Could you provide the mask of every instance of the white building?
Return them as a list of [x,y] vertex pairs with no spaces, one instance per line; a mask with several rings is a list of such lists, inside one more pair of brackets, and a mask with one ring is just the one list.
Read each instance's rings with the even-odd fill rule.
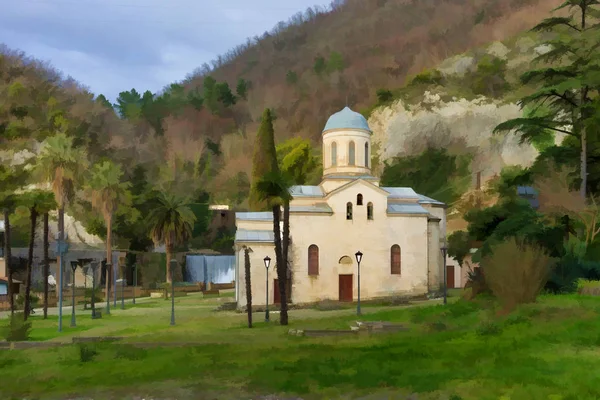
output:
[[[361,299],[401,295],[419,295],[438,289],[443,281],[443,261],[440,249],[445,238],[446,208],[445,204],[414,192],[410,187],[380,187],[378,178],[371,175],[371,131],[365,118],[347,107],[330,117],[323,131],[323,178],[319,186],[295,186],[290,189],[293,199],[290,205],[290,245],[288,278],[291,284],[291,303],[310,303],[326,299],[352,301],[357,299],[357,262],[354,254],[360,250],[363,254],[360,268]],[[236,300],[240,308],[246,305],[244,262],[244,246],[250,247],[252,301],[253,305],[264,305],[266,301],[266,270],[263,260],[267,255],[272,259],[268,282],[269,303],[279,303],[273,236],[273,220],[271,212],[237,212],[236,217]]]

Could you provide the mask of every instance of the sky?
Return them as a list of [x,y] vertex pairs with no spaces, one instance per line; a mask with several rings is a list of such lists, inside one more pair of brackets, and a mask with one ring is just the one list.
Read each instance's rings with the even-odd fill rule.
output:
[[320,0],[0,0],[0,42],[13,49],[19,49],[40,60],[48,61],[67,76],[71,76],[97,94],[102,93],[114,102],[119,92],[133,88],[141,92],[148,90],[156,93],[169,83],[181,80],[195,69],[251,37],[272,29],[279,21],[286,21],[294,14],[316,4],[323,6],[331,2]]

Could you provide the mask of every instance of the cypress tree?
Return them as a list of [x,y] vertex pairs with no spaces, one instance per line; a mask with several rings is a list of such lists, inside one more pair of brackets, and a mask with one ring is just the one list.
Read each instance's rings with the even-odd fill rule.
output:
[[263,177],[269,173],[279,172],[275,144],[272,111],[267,107],[262,114],[261,124],[255,140],[253,159],[252,180],[249,201],[250,209],[254,211],[265,211],[270,209],[264,202],[260,200],[260,196],[257,192],[256,183]]

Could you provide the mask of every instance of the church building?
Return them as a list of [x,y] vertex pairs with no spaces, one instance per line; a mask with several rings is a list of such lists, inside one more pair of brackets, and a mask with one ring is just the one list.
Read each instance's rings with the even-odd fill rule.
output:
[[[360,114],[346,107],[329,118],[322,133],[323,149],[323,177],[319,186],[295,186],[289,189],[293,198],[290,204],[290,241],[288,269],[289,299],[294,304],[319,302],[323,300],[356,301],[358,294],[358,267],[356,253],[361,252],[360,271],[360,300],[398,295],[420,295],[439,288],[443,281],[443,260],[441,250],[445,239],[446,221],[446,204],[419,194],[409,187],[381,187],[378,178],[371,175],[371,131],[366,119]],[[244,267],[244,246],[250,247],[252,305],[265,305],[268,297],[269,305],[280,301],[277,279],[272,212],[237,212],[236,217],[235,247],[236,251],[236,300],[239,308],[246,306],[246,290]],[[267,275],[264,258],[271,258]]]

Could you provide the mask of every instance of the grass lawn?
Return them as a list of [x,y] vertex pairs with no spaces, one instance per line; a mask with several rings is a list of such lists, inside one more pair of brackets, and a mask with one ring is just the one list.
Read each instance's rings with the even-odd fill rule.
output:
[[271,315],[272,323],[266,324],[262,313],[254,315],[255,328],[247,329],[245,314],[212,311],[222,300],[191,295],[176,299],[176,326],[170,327],[170,301],[157,299],[123,310],[118,309],[102,319],[92,321],[88,315],[80,315],[77,328],[69,328],[69,316],[65,316],[63,334],[56,332],[56,317],[45,321],[34,316],[33,340],[65,340],[75,336],[127,336],[129,341],[189,342],[202,343],[191,347],[170,347],[143,349],[121,344],[74,345],[44,350],[37,349],[0,352],[0,398],[63,399],[77,396],[96,399],[168,398],[173,399],[238,399],[273,394],[310,398],[406,398],[401,396],[416,393],[415,399],[532,399],[599,399],[600,393],[600,297],[543,296],[537,304],[524,306],[509,316],[497,318],[490,302],[482,300],[476,303],[452,301],[446,306],[428,303],[413,307],[366,307],[360,320],[379,320],[405,323],[410,329],[405,332],[367,336],[315,338],[288,336],[288,329],[319,328],[346,328],[357,319],[352,309],[331,311],[291,310],[289,327],[278,326],[276,312]]

